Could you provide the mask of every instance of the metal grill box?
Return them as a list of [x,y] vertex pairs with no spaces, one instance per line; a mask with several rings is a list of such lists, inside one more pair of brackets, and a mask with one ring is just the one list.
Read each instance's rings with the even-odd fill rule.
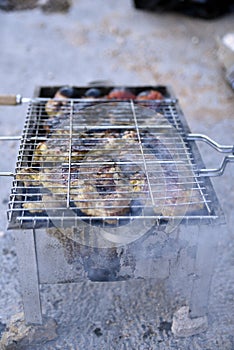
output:
[[[59,175],[53,172],[53,179],[45,178],[45,174],[60,154],[53,153],[57,144],[49,146],[53,160],[41,158],[36,166],[35,155],[40,158],[44,146],[37,152],[39,145],[44,142],[51,142],[44,129],[45,105],[60,87],[41,87],[36,90],[36,97],[41,98],[30,103],[23,133],[8,210],[9,228],[15,230],[26,322],[31,323],[42,323],[39,284],[76,283],[88,280],[95,282],[119,282],[134,279],[154,278],[156,284],[160,283],[171,304],[189,304],[193,316],[204,315],[207,311],[209,291],[216,251],[217,238],[224,225],[223,214],[211,183],[206,173],[201,171],[204,165],[187,123],[176,98],[171,88],[162,86],[127,87],[134,94],[154,88],[162,93],[164,99],[136,102],[131,100],[119,101],[103,100],[99,101],[81,99],[89,87],[73,87],[77,95],[68,100],[63,113],[64,118],[59,125],[60,145],[70,150],[59,161],[59,166],[65,169]],[[95,206],[93,196],[88,210],[83,216],[84,207],[78,205],[87,199],[74,198],[73,194],[77,173],[74,169],[78,161],[80,167],[77,174],[95,173],[96,169],[104,163],[108,171],[95,186],[104,198],[114,192],[113,187],[124,194],[124,205],[120,202]],[[88,158],[74,160],[74,140],[88,139],[90,149]],[[99,135],[104,131],[108,132],[108,141],[112,147],[107,149],[102,143],[94,150],[89,134]],[[98,86],[104,96],[115,87]],[[66,182],[66,192],[59,190],[58,179]],[[134,210],[126,212],[121,209],[129,202]],[[46,169],[38,181],[38,166]],[[121,179],[121,171],[135,176]],[[27,169],[26,177],[22,177],[22,169]],[[103,208],[107,210],[108,215],[101,215]],[[136,193],[144,201],[139,203]],[[113,211],[113,204],[117,207],[117,213]],[[81,146],[87,150],[87,142]],[[48,200],[48,192],[54,193]],[[83,182],[78,184],[78,188],[82,188]],[[43,178],[47,185],[41,185]],[[128,191],[130,181],[132,191]],[[38,209],[38,201],[43,204]],[[92,215],[93,208],[98,211]],[[103,159],[103,153],[109,157]],[[44,192],[38,194],[38,188]],[[164,188],[164,195],[160,194]]]

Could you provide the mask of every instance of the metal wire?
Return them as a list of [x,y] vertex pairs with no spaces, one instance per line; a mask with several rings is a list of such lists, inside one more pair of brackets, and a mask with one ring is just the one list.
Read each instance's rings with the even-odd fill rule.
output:
[[70,204],[70,193],[71,175],[71,168],[72,150],[72,143],[73,125],[73,101],[71,101],[71,106],[69,120],[69,127],[70,125],[69,132],[69,140],[68,153],[69,151],[68,158],[68,168],[67,185],[67,208],[69,208]]
[[[197,218],[212,216],[211,201],[206,191],[206,186],[201,178],[196,177],[196,166],[189,142],[184,135],[186,134],[176,104],[171,101],[154,102],[153,107],[145,101],[143,106],[132,101],[80,100],[66,100],[58,112],[48,115],[46,108],[49,99],[41,99],[30,102],[21,141],[9,205],[8,216],[10,222],[14,225],[34,227],[39,223],[49,225],[46,214],[53,215],[53,219],[62,222],[72,219],[65,214],[67,209],[75,210],[74,222],[80,219],[101,220],[109,219],[149,218],[162,219],[188,217]],[[175,210],[169,216],[170,208],[184,208],[183,215]],[[107,215],[98,215],[99,210],[110,210]],[[101,199],[96,196],[98,190],[103,191]],[[88,202],[88,211],[84,210],[83,204]],[[131,210],[121,213],[129,204]],[[97,209],[97,214],[91,215],[92,209]],[[99,171],[99,178],[94,174]],[[156,212],[160,206],[161,213]],[[114,216],[113,209],[117,210]],[[136,210],[141,209],[141,214]]]

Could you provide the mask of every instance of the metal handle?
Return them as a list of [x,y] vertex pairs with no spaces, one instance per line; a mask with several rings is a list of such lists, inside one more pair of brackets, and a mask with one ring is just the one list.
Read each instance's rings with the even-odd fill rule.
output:
[[234,145],[221,145],[216,142],[207,136],[202,134],[192,134],[192,133],[187,135],[187,140],[192,141],[202,141],[208,144],[218,151],[222,153],[228,153],[232,152],[234,155]]
[[0,95],[0,105],[7,105],[9,106],[18,105],[22,103],[22,99],[21,95]]
[[225,156],[219,168],[213,169],[199,169],[197,170],[198,176],[209,176],[209,177],[222,175],[225,169],[228,162],[234,162],[234,146],[232,145],[221,145],[216,142],[207,136],[202,134],[188,134],[187,136],[187,140],[190,141],[202,141],[208,144],[213,148],[219,152],[224,153],[231,153],[231,155]]
[[21,140],[21,136],[0,136],[0,141],[8,141]]
[[230,156],[225,156],[219,168],[215,169],[202,169],[198,170],[198,176],[210,176],[208,177],[215,176],[221,176],[224,172],[225,169],[228,162],[234,162],[234,155],[228,155]]
[[11,172],[0,172],[0,176],[4,176],[9,177],[10,176],[14,177],[15,175],[15,173]]
[[[21,140],[21,136],[0,136],[0,141],[6,141],[17,140]],[[15,174],[16,173],[10,172],[0,172],[0,176],[14,176]]]

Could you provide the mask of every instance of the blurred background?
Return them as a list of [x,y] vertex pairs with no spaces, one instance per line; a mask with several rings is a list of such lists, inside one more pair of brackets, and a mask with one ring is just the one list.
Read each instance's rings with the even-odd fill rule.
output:
[[[234,92],[227,78],[227,67],[222,39],[228,33],[234,32],[234,17],[233,8],[229,2],[216,3],[216,8],[209,2],[208,7],[198,11],[196,1],[188,1],[186,10],[176,6],[176,2],[144,1],[147,10],[141,8],[143,1],[66,0],[36,0],[0,0],[0,94],[16,93],[26,97],[32,97],[37,86],[55,86],[68,85],[83,86],[95,81],[108,81],[114,85],[128,86],[135,85],[166,85],[171,87],[178,99],[192,132],[203,133],[223,144],[234,144]],[[124,285],[89,285],[85,283],[76,289],[72,286],[43,287],[43,313],[50,317],[55,317],[58,324],[59,337],[51,343],[36,346],[29,349],[182,349],[230,350],[234,349],[234,286],[234,254],[233,250],[234,226],[234,193],[233,188],[234,166],[230,163],[222,177],[211,179],[227,220],[227,230],[221,233],[209,309],[209,327],[207,332],[189,338],[175,338],[170,329],[172,311],[169,305],[165,305],[161,313],[156,315],[151,303],[156,294],[150,281],[146,282],[139,288],[130,283],[128,288]],[[12,234],[7,230],[6,210],[11,186],[11,178],[0,177],[1,202],[0,231],[0,333],[4,332],[12,315],[22,310],[20,291],[17,278],[17,262]],[[21,135],[26,111],[26,105],[15,107],[0,107],[0,119],[1,135]],[[0,171],[14,171],[18,147],[18,141],[0,141]],[[207,146],[198,144],[207,167],[217,168],[222,158]],[[87,313],[87,305],[92,306]],[[93,302],[98,300],[98,307]]]

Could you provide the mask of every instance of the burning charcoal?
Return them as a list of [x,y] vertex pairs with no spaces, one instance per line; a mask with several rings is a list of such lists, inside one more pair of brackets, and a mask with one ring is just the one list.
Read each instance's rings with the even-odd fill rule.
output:
[[116,88],[112,90],[111,90],[107,96],[108,99],[118,99],[122,100],[135,99],[136,97],[130,90],[123,88]]
[[158,91],[154,90],[145,90],[147,91],[143,91],[138,94],[136,98],[138,100],[159,100],[163,99],[163,95]]

